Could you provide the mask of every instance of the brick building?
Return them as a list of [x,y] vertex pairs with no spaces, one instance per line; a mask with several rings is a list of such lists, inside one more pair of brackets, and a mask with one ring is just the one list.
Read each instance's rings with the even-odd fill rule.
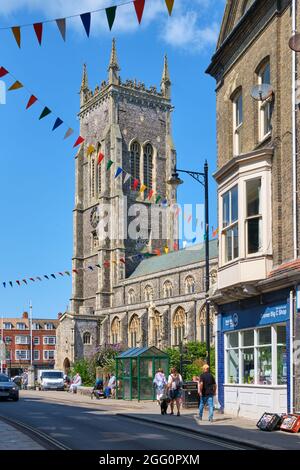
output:
[[[218,288],[212,298],[218,308],[218,366],[219,400],[227,411],[256,418],[266,410],[275,411],[300,410],[300,377],[299,364],[293,362],[293,342],[300,338],[300,318],[296,303],[300,273],[299,246],[299,202],[300,161],[296,151],[299,132],[293,130],[293,117],[297,110],[293,108],[293,81],[299,60],[289,47],[289,39],[300,24],[298,2],[267,0],[227,0],[216,51],[212,58],[207,72],[216,79],[218,166],[215,176],[218,186],[219,228],[219,255]],[[262,85],[269,91],[259,98],[252,87]],[[295,17],[296,29],[292,24]]]
[[[3,318],[1,324],[0,337],[3,331],[3,339],[6,346],[6,354],[7,358],[3,366],[4,370],[13,376],[18,374],[30,365],[31,358],[30,323],[27,312],[24,312],[21,318]],[[32,321],[32,359],[35,369],[48,368],[53,368],[55,363],[56,337],[56,331],[58,324],[58,320],[50,319],[38,319],[34,318]]]
[[[80,133],[86,139],[76,158],[76,183],[74,221],[74,246],[72,308],[62,316],[58,330],[57,367],[68,369],[72,362],[89,354],[99,345],[121,343],[129,347],[155,345],[161,348],[190,340],[204,340],[205,310],[204,268],[204,245],[174,252],[174,243],[177,239],[177,217],[155,201],[156,197],[148,197],[150,189],[167,199],[169,204],[176,203],[176,191],[167,183],[175,166],[176,157],[171,128],[171,84],[167,61],[165,57],[160,90],[153,86],[149,88],[135,80],[121,81],[114,41],[108,71],[108,79],[92,92],[88,87],[87,70],[84,66],[80,95]],[[124,235],[124,226],[129,228],[137,202],[139,211],[147,210],[145,217],[149,222],[148,231],[134,238]],[[142,192],[132,186],[132,179],[126,182],[122,175],[116,178],[115,171],[106,172],[106,166],[110,159],[148,187]],[[107,229],[107,236],[98,238],[98,224],[105,216],[107,206],[115,210],[111,225]],[[151,252],[158,249],[163,253],[167,244],[170,253],[141,261],[139,255],[144,250]],[[214,240],[211,244],[211,279],[215,281],[217,250]],[[97,166],[98,152],[104,153],[105,161]],[[89,269],[90,265],[100,264],[101,270]],[[96,151],[88,152],[91,143]]]

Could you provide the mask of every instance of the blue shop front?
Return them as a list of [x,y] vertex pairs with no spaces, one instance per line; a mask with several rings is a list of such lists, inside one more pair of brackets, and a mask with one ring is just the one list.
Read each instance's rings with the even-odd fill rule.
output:
[[289,409],[289,383],[290,379],[289,368],[289,319],[290,315],[289,296],[289,290],[270,293],[253,298],[219,306],[219,310],[217,322],[217,358],[218,394],[219,402],[226,413],[257,419],[266,411],[284,413]]

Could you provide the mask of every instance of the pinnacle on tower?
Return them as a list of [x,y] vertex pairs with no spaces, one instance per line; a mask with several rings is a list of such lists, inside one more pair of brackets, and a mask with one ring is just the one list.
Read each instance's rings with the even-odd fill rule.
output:
[[171,83],[169,73],[167,56],[166,54],[164,57],[164,65],[162,78],[161,83],[161,90],[163,94],[166,98],[170,99],[171,93]]
[[81,91],[87,90],[88,88],[88,83],[87,68],[85,62],[83,65],[83,70],[81,86]]
[[112,47],[110,61],[108,70],[109,74],[109,83],[112,84],[118,84],[119,80],[119,75],[118,73],[120,70],[117,59],[116,46],[115,38],[113,38],[112,43]]

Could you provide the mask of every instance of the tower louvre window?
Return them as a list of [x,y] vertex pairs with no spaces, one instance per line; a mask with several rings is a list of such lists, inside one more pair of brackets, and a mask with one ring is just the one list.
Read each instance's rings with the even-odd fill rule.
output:
[[92,198],[96,197],[95,196],[95,160],[93,157],[91,160],[91,170],[90,179],[91,177],[90,185],[90,189],[91,189],[90,193]]
[[144,184],[147,186],[148,190],[151,189],[152,185],[152,179],[153,159],[153,149],[152,145],[148,143],[145,147],[144,150],[144,178]]
[[131,174],[133,178],[132,181],[132,188],[133,190],[134,179],[140,179],[140,155],[141,151],[139,143],[135,141],[131,144],[130,149],[130,156]]

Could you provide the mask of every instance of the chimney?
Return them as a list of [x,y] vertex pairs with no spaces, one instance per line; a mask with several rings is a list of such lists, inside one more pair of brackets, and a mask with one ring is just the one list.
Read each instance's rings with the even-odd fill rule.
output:
[[23,312],[22,318],[24,319],[28,319],[28,312]]

